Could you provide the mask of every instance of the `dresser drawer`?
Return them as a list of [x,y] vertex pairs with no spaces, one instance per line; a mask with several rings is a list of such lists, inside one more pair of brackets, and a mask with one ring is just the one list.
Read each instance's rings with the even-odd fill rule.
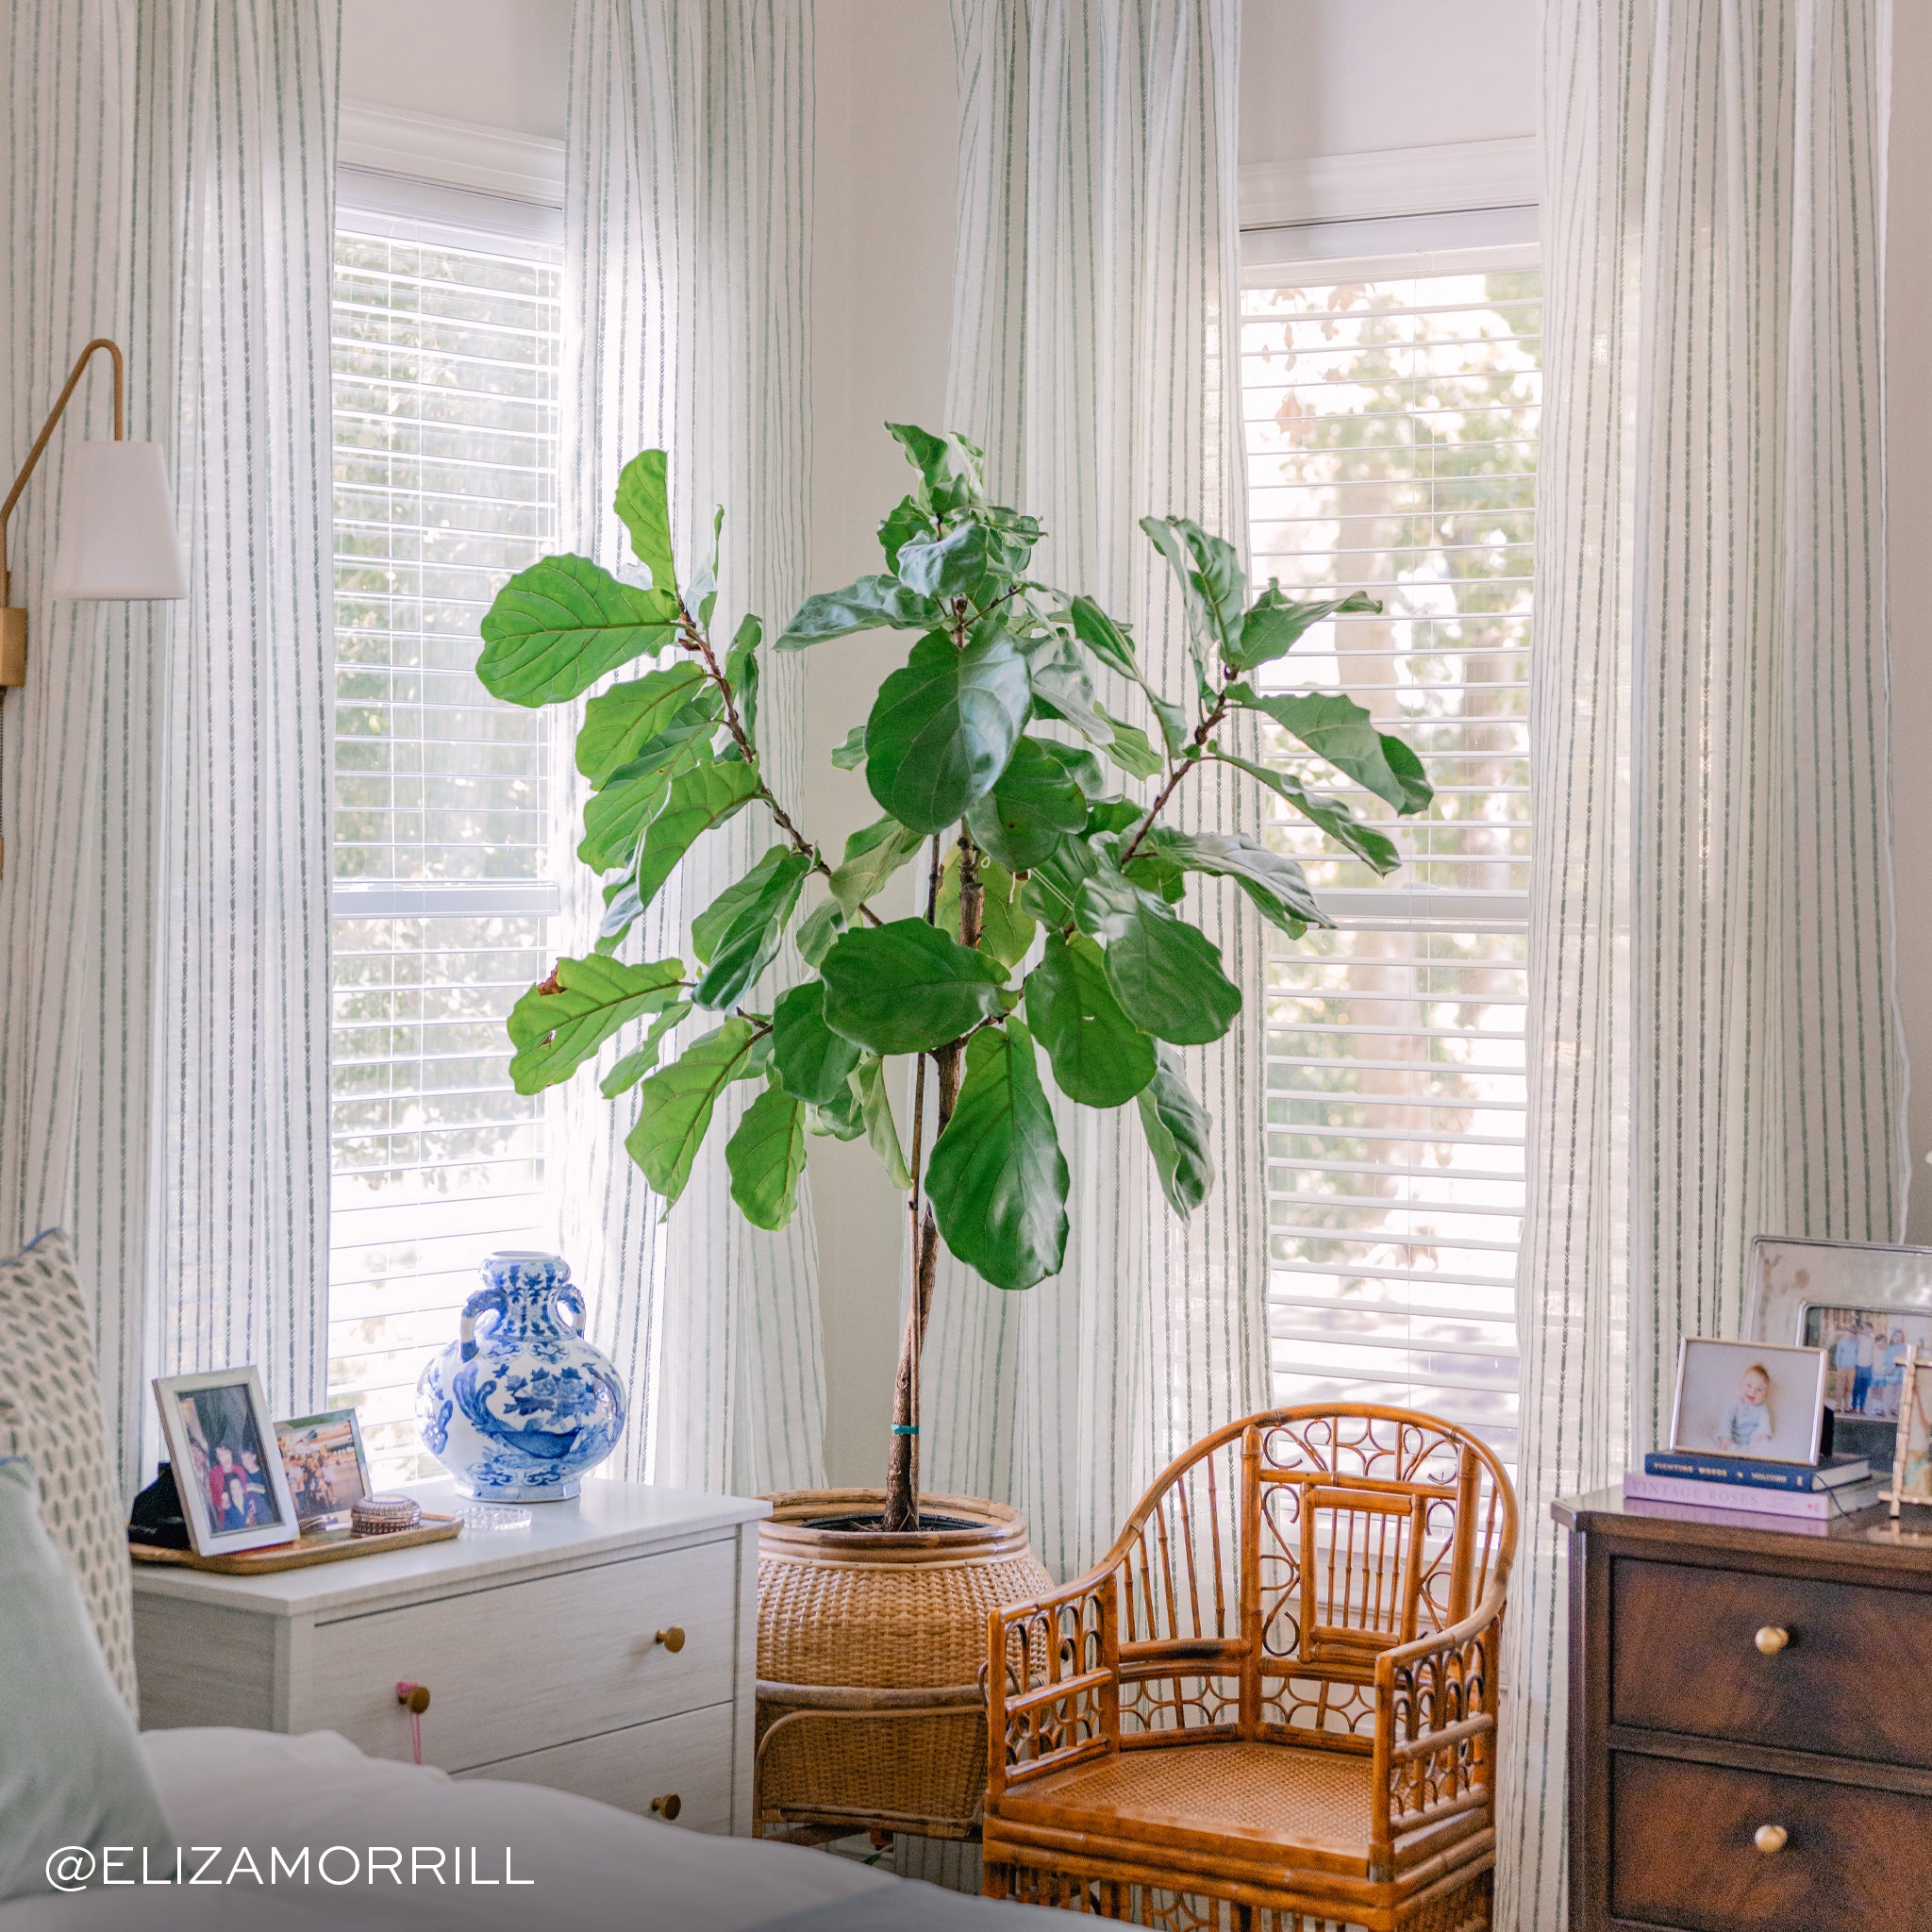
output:
[[[1925,1925],[1932,1915],[1932,1800],[1812,1780],[1614,1752],[1610,1758],[1610,1917],[1686,1932],[1862,1932]],[[1768,1856],[1754,1841],[1764,1825],[1779,1826],[1789,1835],[1782,1850]]]
[[[458,1774],[460,1777],[490,1777],[548,1786],[650,1817],[670,1810],[680,1827],[724,1834],[731,1829],[733,1707],[724,1705],[641,1724],[513,1757]],[[664,1807],[654,1814],[654,1801]]]
[[[1612,1723],[1917,1767],[1932,1767],[1932,1738],[1921,1699],[1895,1694],[1899,1674],[1932,1654],[1932,1596],[1904,1590],[1619,1557],[1611,1573]],[[1757,1634],[1769,1626],[1789,1632],[1789,1645],[1767,1657],[1757,1647]]]
[[[422,1725],[424,1759],[452,1771],[492,1763],[545,1747],[729,1700],[735,1692],[737,1544],[727,1539],[677,1551],[483,1589],[418,1605],[318,1623],[293,1684],[288,1730],[336,1729],[371,1755],[405,1758],[410,1752],[409,1720],[395,1700],[397,1681],[421,1683],[432,1693]],[[686,1634],[676,1653],[655,1641],[657,1631],[675,1625]]]

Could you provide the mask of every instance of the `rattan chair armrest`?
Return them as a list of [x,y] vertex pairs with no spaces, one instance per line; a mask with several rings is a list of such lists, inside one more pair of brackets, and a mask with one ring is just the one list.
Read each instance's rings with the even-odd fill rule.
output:
[[1024,1603],[999,1607],[989,1612],[990,1655],[985,1675],[989,1726],[989,1792],[995,1801],[1008,1784],[1117,1744],[1120,1663],[1116,1629],[1116,1585],[1111,1572],[1097,1571]]

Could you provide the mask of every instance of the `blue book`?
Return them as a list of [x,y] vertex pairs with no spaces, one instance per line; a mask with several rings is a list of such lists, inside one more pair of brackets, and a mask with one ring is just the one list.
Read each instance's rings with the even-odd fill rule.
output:
[[1870,1474],[1869,1461],[1862,1457],[1834,1456],[1824,1457],[1817,1465],[1720,1455],[1713,1452],[1658,1450],[1647,1453],[1644,1459],[1645,1474],[1759,1489],[1806,1491],[1829,1490],[1866,1480]]

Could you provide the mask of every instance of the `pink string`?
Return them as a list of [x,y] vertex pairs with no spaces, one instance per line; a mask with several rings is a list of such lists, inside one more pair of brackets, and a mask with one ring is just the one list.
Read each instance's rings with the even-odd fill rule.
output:
[[[412,1762],[419,1767],[423,1764],[422,1744],[422,1717],[419,1711],[412,1707],[408,1710],[412,1747]],[[410,1694],[420,1687],[413,1683],[399,1680],[395,1686],[398,1701],[407,1704]]]

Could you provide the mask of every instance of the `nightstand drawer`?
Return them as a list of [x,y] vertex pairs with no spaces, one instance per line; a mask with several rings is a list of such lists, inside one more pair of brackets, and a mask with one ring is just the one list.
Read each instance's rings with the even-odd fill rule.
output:
[[[1932,1597],[1914,1591],[1787,1575],[1618,1557],[1611,1568],[1611,1618],[1614,1639],[1610,1717],[1616,1724],[1918,1767],[1932,1767],[1932,1736],[1919,1700],[1893,1694],[1900,1672],[1932,1653]],[[1782,1632],[1789,1641],[1767,1656],[1758,1646],[1759,1632]]]
[[[428,1686],[432,1700],[422,1724],[424,1760],[453,1770],[486,1765],[522,1754],[726,1701],[733,1697],[737,1632],[737,1545],[728,1540],[457,1594],[417,1605],[318,1623],[293,1690],[287,1729],[336,1729],[371,1755],[404,1758],[410,1751],[409,1721],[395,1700],[398,1680]],[[656,1636],[674,1627],[684,1633],[675,1651]]]
[[666,1816],[682,1828],[723,1833],[731,1829],[733,1707],[722,1705],[515,1757],[459,1774],[462,1777],[491,1777],[542,1785],[593,1798],[644,1816]]
[[[1812,1779],[1782,1776],[1615,1752],[1610,1758],[1610,1917],[1689,1932],[1763,1932],[1772,1926],[1809,1932],[1859,1932],[1924,1924],[1932,1890],[1932,1800]],[[1767,1825],[1786,1833],[1781,1848],[1768,1854],[1754,1840]]]

